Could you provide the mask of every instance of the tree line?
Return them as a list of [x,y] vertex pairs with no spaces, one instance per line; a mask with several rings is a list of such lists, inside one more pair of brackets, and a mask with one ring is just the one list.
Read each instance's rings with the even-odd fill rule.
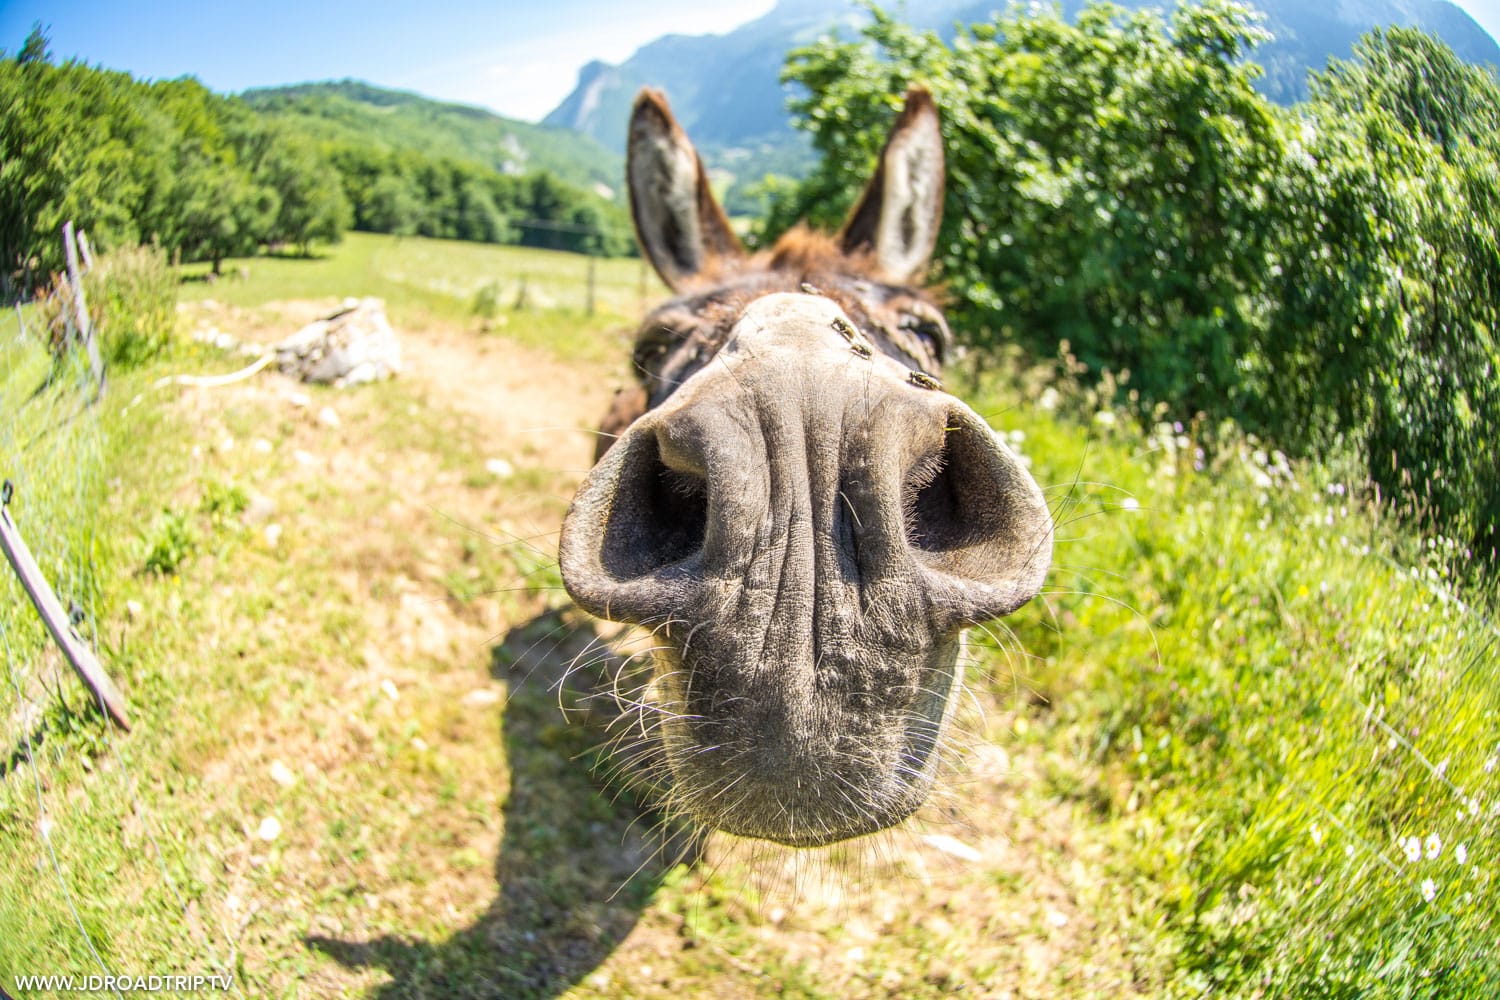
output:
[[1491,559],[1500,536],[1500,211],[1500,89],[1493,71],[1465,65],[1441,41],[1414,29],[1377,30],[1310,80],[1311,100],[1285,110],[1255,91],[1259,69],[1248,56],[1265,35],[1247,7],[1209,0],[1164,16],[1093,2],[1070,24],[1052,4],[1020,8],[959,32],[951,45],[878,12],[860,39],[827,39],[792,53],[783,77],[806,89],[793,108],[823,159],[805,183],[779,187],[765,233],[805,216],[836,223],[878,151],[878,121],[892,113],[908,84],[929,86],[941,107],[948,155],[948,195],[939,255],[957,326],[982,350],[1017,343],[1046,358],[1068,353],[1093,376],[1127,377],[1128,397],[1147,418],[1232,420],[1294,452],[1360,462],[1374,485],[1422,522]]
[[475,164],[429,156],[418,150],[371,152],[353,143],[321,141],[291,124],[261,115],[238,98],[214,94],[193,78],[144,83],[125,73],[52,60],[45,34],[35,28],[17,53],[0,56],[0,290],[11,296],[29,291],[62,267],[59,227],[70,218],[104,248],[153,243],[182,260],[211,260],[216,272],[223,259],[273,247],[307,251],[315,241],[336,241],[350,226],[368,231],[521,244],[602,254],[626,254],[632,247],[629,222],[620,206],[540,172],[512,177]]

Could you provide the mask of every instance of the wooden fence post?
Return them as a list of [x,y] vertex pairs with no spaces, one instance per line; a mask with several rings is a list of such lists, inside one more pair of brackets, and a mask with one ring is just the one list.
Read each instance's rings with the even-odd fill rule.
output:
[[78,259],[78,247],[73,223],[70,219],[64,224],[62,232],[69,279],[72,290],[76,327],[80,341],[85,347],[99,392],[103,391],[104,373],[102,360],[89,317]]
[[92,652],[73,627],[59,600],[44,576],[9,514],[8,507],[13,488],[8,479],[0,490],[0,545],[51,635],[75,671],[106,710],[107,714],[124,730],[129,731],[131,727],[125,708],[124,698],[107,675]]

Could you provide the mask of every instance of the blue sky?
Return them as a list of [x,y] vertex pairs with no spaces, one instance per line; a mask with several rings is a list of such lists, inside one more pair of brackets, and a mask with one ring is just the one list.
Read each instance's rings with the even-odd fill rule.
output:
[[[16,51],[35,21],[50,25],[53,53],[152,79],[194,75],[215,91],[234,92],[250,87],[349,77],[449,100],[484,106],[515,118],[536,121],[571,91],[578,68],[591,59],[621,62],[643,43],[669,32],[696,34],[726,31],[769,10],[774,0],[495,0],[430,0],[420,3],[367,0],[360,2],[193,0],[158,0],[148,3],[89,0],[0,0],[0,48]],[[1500,0],[1457,0],[1493,36],[1500,39]]]
[[37,20],[48,26],[54,55],[132,72],[136,77],[157,79],[193,75],[215,91],[236,92],[250,87],[349,77],[447,100],[480,105],[523,120],[538,120],[571,91],[579,68],[591,58],[620,63],[640,46],[665,33],[722,33],[771,9],[773,0],[533,0],[518,3],[511,0],[430,0],[426,2],[283,0],[157,0],[147,3],[70,0],[0,0],[0,48],[15,52]]

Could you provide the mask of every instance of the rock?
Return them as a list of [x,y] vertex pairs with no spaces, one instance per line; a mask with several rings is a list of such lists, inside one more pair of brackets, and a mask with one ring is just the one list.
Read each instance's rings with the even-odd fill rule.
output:
[[296,778],[292,771],[280,760],[275,760],[271,763],[269,771],[271,779],[279,786],[283,788],[289,788],[296,782]]
[[276,513],[277,506],[273,499],[257,492],[252,492],[242,516],[245,523],[260,523],[266,521]]
[[318,418],[319,422],[326,427],[332,429],[338,428],[341,424],[341,420],[336,411],[331,407],[324,407],[319,411]]
[[485,466],[486,471],[495,476],[503,479],[511,477],[514,473],[514,467],[507,461],[500,458],[494,458],[486,461]]
[[276,840],[282,831],[282,827],[279,821],[274,817],[266,817],[261,820],[256,833],[257,837],[263,841],[268,842]]
[[281,372],[304,381],[344,386],[379,380],[397,374],[401,367],[399,344],[385,317],[382,301],[376,298],[349,299],[339,311],[311,323],[276,345],[276,363]]

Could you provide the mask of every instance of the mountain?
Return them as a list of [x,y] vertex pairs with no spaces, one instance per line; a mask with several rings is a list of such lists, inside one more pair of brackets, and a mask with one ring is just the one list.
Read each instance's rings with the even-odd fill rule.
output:
[[726,34],[697,36],[668,35],[646,45],[620,66],[593,61],[581,69],[577,86],[559,106],[543,119],[543,124],[571,128],[594,137],[609,148],[623,151],[629,110],[637,91],[646,84],[664,89],[673,103],[674,112],[696,142],[710,148],[728,145],[754,144],[760,138],[783,135],[787,128],[784,91],[778,79],[788,49],[810,43],[840,24],[850,28],[864,20],[862,13],[841,0],[782,0],[771,12]]
[[[810,42],[838,26],[847,37],[867,16],[847,0],[781,0],[769,13],[726,34],[698,36],[667,35],[643,47],[619,66],[596,62],[584,66],[575,89],[542,123],[581,131],[613,150],[622,151],[629,108],[637,89],[647,84],[665,89],[677,115],[711,162],[728,165],[757,151],[757,169],[778,173],[777,155],[793,165],[808,156],[805,145],[793,138],[785,108],[786,91],[777,80],[788,49]],[[1269,98],[1288,104],[1306,97],[1306,71],[1324,68],[1329,57],[1348,57],[1355,40],[1374,25],[1418,26],[1439,36],[1467,61],[1500,66],[1500,47],[1462,10],[1446,0],[1257,0],[1276,39],[1257,50],[1254,58],[1268,70],[1261,87]],[[908,0],[898,14],[917,27],[935,29],[951,37],[954,24],[983,21],[1007,7],[1005,0]],[[1167,0],[1118,0],[1124,7],[1171,6]],[[1070,17],[1084,6],[1083,0],[1065,0],[1063,10]]]
[[240,95],[252,107],[269,117],[286,119],[321,139],[348,141],[377,148],[415,148],[433,156],[478,164],[502,173],[544,171],[579,187],[617,191],[623,170],[622,157],[593,138],[570,129],[515,121],[478,108],[436,101],[411,93],[383,89],[358,81],[346,80],[250,90]]
[[1420,28],[1443,40],[1462,60],[1479,65],[1500,66],[1500,47],[1465,11],[1447,0],[1335,0],[1326,4],[1299,3],[1294,0],[1260,0],[1256,5],[1267,14],[1267,26],[1276,37],[1254,53],[1254,59],[1267,70],[1259,88],[1270,98],[1287,105],[1307,98],[1307,70],[1324,68],[1330,57],[1347,58],[1359,36],[1373,27],[1395,25]]

